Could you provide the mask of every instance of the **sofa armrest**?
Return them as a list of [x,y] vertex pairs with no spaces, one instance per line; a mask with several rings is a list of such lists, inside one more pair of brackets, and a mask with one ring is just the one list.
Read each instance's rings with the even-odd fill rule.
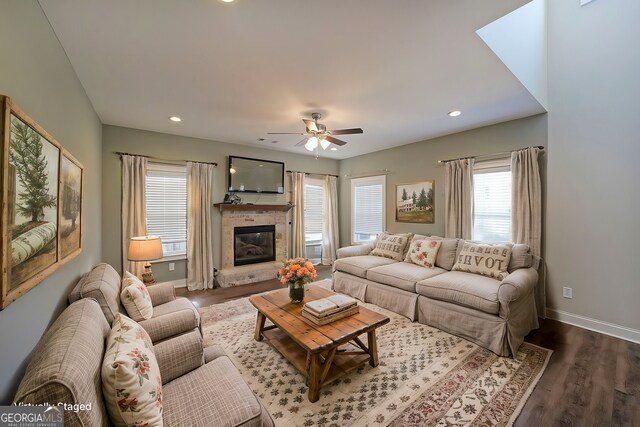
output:
[[368,244],[354,245],[345,247],[337,249],[337,259],[358,256],[367,255],[374,249],[375,245],[371,243],[366,243]]
[[165,340],[154,345],[154,352],[160,368],[160,372],[163,385],[196,369],[204,364],[204,353],[202,345],[202,337],[197,329],[195,329],[190,332]]
[[193,309],[183,309],[177,311],[165,314],[138,322],[145,330],[149,335],[151,339],[154,343],[167,338],[185,333],[198,328],[198,319]]
[[535,269],[531,268],[521,268],[508,275],[499,285],[498,293],[498,297],[500,304],[500,316],[504,318],[509,312],[508,308],[511,303],[518,300],[523,297],[532,293],[538,280],[538,275]]
[[220,357],[225,356],[226,356],[226,354],[224,350],[220,345],[214,344],[214,345],[207,347],[204,348],[204,363],[208,363]]
[[147,287],[152,303],[153,307],[175,300],[175,290],[173,284],[168,282],[158,284]]

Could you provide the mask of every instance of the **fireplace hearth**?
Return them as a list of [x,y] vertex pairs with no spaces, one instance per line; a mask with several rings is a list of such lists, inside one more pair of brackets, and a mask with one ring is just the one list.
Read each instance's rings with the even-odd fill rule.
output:
[[260,225],[256,226],[234,227],[234,256],[233,260],[234,266],[238,266],[252,264],[275,261],[276,243],[276,234],[275,225]]

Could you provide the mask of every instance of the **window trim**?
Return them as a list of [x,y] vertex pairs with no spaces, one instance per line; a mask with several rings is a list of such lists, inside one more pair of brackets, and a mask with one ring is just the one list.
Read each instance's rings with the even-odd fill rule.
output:
[[386,175],[377,175],[351,179],[351,205],[350,209],[351,213],[351,220],[350,241],[352,245],[366,244],[369,242],[357,241],[354,239],[355,233],[354,234],[355,226],[355,216],[354,212],[355,208],[355,189],[357,184],[370,182],[373,183],[382,183],[382,217],[381,232],[385,232],[386,228]]
[[[493,159],[475,163],[474,165],[473,172],[474,176],[477,174],[484,174],[504,172],[510,172],[511,174],[512,186],[513,184],[513,177],[511,169],[511,163],[510,158],[506,157],[505,158]],[[480,241],[481,243],[496,244],[501,244],[512,243],[513,237],[513,223],[510,218],[510,223],[511,235],[508,241],[500,242],[488,242]],[[474,207],[473,230],[472,228],[474,242],[476,241],[475,230],[475,218],[477,210],[476,207],[476,199],[474,195]],[[511,210],[513,210],[513,200],[511,200]]]

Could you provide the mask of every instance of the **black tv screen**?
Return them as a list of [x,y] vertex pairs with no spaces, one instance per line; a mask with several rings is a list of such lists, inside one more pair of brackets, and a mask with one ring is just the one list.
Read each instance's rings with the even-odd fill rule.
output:
[[233,156],[229,156],[228,179],[228,192],[259,193],[284,194],[284,163],[280,162]]

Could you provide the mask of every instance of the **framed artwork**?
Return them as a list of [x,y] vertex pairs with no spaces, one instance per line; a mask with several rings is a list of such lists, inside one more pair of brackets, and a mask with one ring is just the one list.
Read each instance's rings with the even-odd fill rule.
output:
[[[63,163],[69,172],[67,181],[79,194],[78,199],[63,204],[81,204],[82,166],[68,154],[64,164],[61,145],[7,97],[0,96],[1,115],[1,157],[2,219],[1,228],[3,237],[0,243],[2,258],[0,309],[4,309],[9,304],[35,286],[59,267],[64,254],[69,260],[80,251],[80,212],[73,223],[78,227],[76,247],[72,241],[77,236],[68,227],[60,228],[61,220],[68,221],[61,210],[61,199],[65,192],[61,187],[63,179],[61,171]],[[62,248],[61,243],[63,229],[69,244]],[[79,176],[79,182],[71,182]]]
[[83,189],[83,167],[72,155],[63,149],[62,153],[60,166],[59,197],[60,204],[58,221],[59,227],[60,250],[59,255],[61,261],[80,252],[82,245],[82,211]]
[[433,224],[435,219],[435,195],[434,180],[414,183],[400,184],[396,186],[396,221],[399,222]]

